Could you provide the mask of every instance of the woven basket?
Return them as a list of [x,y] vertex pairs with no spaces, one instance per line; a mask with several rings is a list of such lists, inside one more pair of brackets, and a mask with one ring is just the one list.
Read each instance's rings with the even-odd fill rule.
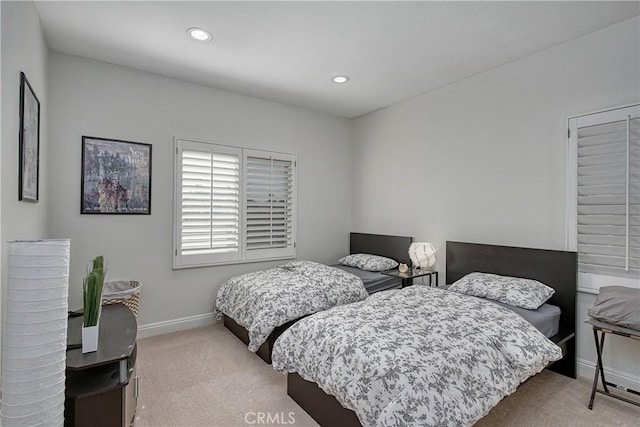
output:
[[[103,300],[102,304],[104,305],[119,304],[117,303],[123,304],[132,311],[132,312],[136,318],[138,316],[140,296],[140,292],[137,293],[127,298],[115,298],[107,300]],[[131,288],[138,288],[141,286],[139,282],[135,281],[129,281]]]

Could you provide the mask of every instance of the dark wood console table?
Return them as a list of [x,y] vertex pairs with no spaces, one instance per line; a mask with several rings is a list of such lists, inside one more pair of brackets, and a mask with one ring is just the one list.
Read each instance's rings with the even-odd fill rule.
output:
[[[98,350],[94,352],[83,354],[81,348],[75,348],[67,351],[66,372],[65,426],[89,426],[120,427],[129,426],[133,423],[138,392],[138,379],[135,374],[137,325],[136,318],[128,308],[121,304],[103,305],[100,320]],[[82,316],[70,318],[68,324],[68,346],[81,343]]]

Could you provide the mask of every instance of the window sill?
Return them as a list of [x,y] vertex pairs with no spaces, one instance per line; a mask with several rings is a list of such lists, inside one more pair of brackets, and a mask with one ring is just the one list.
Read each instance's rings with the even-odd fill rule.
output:
[[275,257],[269,258],[248,260],[226,261],[215,263],[192,264],[188,265],[173,265],[172,268],[174,270],[180,270],[196,268],[210,267],[230,265],[245,264],[259,263],[264,262],[286,260],[294,260],[297,258],[297,254],[292,256]]

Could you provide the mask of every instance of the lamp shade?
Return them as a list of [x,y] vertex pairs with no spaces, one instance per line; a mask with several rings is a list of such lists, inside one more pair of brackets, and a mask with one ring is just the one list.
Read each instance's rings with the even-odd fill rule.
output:
[[2,424],[6,427],[11,426],[38,425],[63,426],[64,420],[66,341],[67,336],[68,288],[70,240],[43,240],[39,241],[9,241],[8,276],[2,358]]
[[435,268],[436,258],[436,251],[432,244],[425,242],[415,242],[410,245],[408,252],[414,268],[426,269],[427,270],[432,270]]

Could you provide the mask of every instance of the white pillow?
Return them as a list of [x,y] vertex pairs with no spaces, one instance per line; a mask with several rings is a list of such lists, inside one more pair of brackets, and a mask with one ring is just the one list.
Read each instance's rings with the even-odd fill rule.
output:
[[499,301],[506,304],[527,309],[535,310],[543,304],[555,293],[554,289],[538,281],[531,279],[520,278],[484,273],[475,272],[467,275],[457,281],[447,289],[460,293],[483,298]]
[[380,256],[360,253],[346,256],[338,260],[340,264],[361,269],[362,270],[377,272],[397,268],[399,264],[395,260]]

